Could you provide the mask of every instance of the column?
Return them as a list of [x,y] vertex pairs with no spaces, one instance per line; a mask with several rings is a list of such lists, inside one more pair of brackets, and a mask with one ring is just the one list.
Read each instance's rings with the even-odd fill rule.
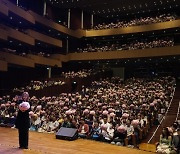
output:
[[48,72],[48,78],[51,78],[51,67],[49,67],[47,68]]
[[81,29],[85,28],[84,27],[83,21],[84,23],[83,19],[84,13],[83,15],[83,11],[82,9],[81,16]]
[[94,26],[94,15],[92,13],[91,18],[91,28],[95,27]]
[[69,29],[70,27],[70,21],[71,15],[71,11],[72,10],[68,9],[68,22],[67,25]]
[[66,54],[70,53],[69,52],[69,41],[67,36],[66,45]]
[[46,13],[47,9],[46,1],[44,1],[44,5],[43,12],[43,16],[45,16],[47,12]]

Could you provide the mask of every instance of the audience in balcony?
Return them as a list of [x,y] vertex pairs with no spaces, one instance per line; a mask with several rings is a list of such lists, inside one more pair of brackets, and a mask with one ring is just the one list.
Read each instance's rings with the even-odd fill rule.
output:
[[108,24],[105,23],[99,24],[95,26],[94,27],[95,30],[109,29],[116,28],[121,28],[135,26],[144,25],[148,25],[150,24],[163,22],[176,20],[177,18],[176,14],[164,14],[154,17],[146,17],[136,18],[132,20],[128,21],[120,21],[118,20],[114,23],[112,22]]
[[81,78],[85,78],[95,73],[92,69],[87,70],[85,69],[79,71],[77,72],[71,71],[64,73],[66,72],[62,72],[62,74],[61,75],[65,78],[75,78],[76,77]]
[[113,51],[130,50],[142,49],[151,48],[165,47],[174,46],[174,39],[169,37],[168,37],[160,39],[156,38],[151,41],[150,41],[147,39],[139,41],[137,40],[132,41],[124,44],[118,43],[110,44],[110,43],[99,46],[92,45],[88,43],[86,48],[77,48],[77,52],[98,52]]
[[15,92],[19,91],[20,92],[34,90],[40,90],[45,88],[48,87],[59,85],[60,86],[65,84],[65,82],[59,80],[57,81],[34,81],[32,80],[29,85],[28,85],[25,87],[18,88],[14,88],[13,91]]
[[[30,101],[32,105],[30,114],[31,120],[31,130],[35,130],[39,132],[47,132],[52,133],[58,130],[60,126],[78,128],[79,132],[79,137],[86,137],[119,145],[125,145],[125,139],[127,138],[130,144],[134,135],[138,144],[144,135],[140,135],[143,129],[149,125],[153,125],[152,119],[156,120],[158,111],[162,108],[166,109],[173,95],[175,83],[175,79],[171,77],[160,77],[162,78],[146,79],[137,79],[133,78],[124,82],[119,78],[106,79],[99,81],[94,81],[91,87],[87,88],[86,91],[71,93],[63,93],[59,96],[37,98],[35,96],[31,97]],[[13,123],[9,120],[7,123],[7,119],[11,119],[15,118],[17,114],[17,103],[19,99],[17,96],[11,99],[10,96],[3,96],[0,100],[0,119],[2,124]]]

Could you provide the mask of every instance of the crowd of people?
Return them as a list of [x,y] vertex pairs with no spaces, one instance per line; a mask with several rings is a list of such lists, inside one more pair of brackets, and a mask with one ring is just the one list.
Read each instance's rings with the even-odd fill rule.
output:
[[60,80],[56,81],[33,81],[33,80],[25,87],[15,88],[14,87],[13,92],[22,92],[27,91],[34,90],[38,91],[36,90],[41,90],[48,87],[55,86],[59,85],[60,86],[65,84],[66,83]]
[[163,153],[167,154],[171,153],[171,154],[175,153],[174,154],[178,153],[178,150],[180,153],[180,136],[179,138],[180,132],[180,124],[178,122],[174,122],[172,126],[168,127],[164,127],[162,131],[162,134],[160,136],[160,141],[157,147],[157,152],[159,153]]
[[[78,136],[84,138],[89,138],[95,140],[102,141],[118,145],[126,145],[125,140],[127,140],[128,144],[132,144],[133,136],[134,136],[137,145],[145,133],[141,137],[140,135],[144,128],[158,123],[164,115],[166,110],[173,95],[175,80],[173,77],[165,77],[150,79],[131,78],[124,82],[119,78],[115,78],[108,79],[104,79],[100,81],[94,81],[90,87],[84,87],[81,92],[69,93],[62,93],[58,96],[37,98],[34,96],[28,99],[31,105],[31,110],[29,114],[31,118],[31,125],[30,130],[53,133],[57,131],[60,127],[73,128],[78,128]],[[17,96],[13,98],[9,96],[3,96],[0,100],[0,123],[5,124],[9,123],[13,125],[14,120],[16,117],[18,108],[17,103],[20,98]],[[12,119],[7,122],[7,120]]]
[[146,17],[136,18],[129,21],[121,21],[117,20],[117,21],[113,23],[113,22],[107,24],[105,23],[99,24],[93,27],[95,28],[92,29],[97,30],[108,29],[117,28],[121,28],[135,26],[144,25],[148,25],[150,24],[163,22],[176,20],[177,19],[177,15],[175,14],[163,14],[153,17]]
[[83,69],[84,70],[80,70],[76,72],[72,71],[66,72],[62,72],[61,76],[62,74],[62,77],[67,78],[75,78],[76,77],[81,78],[85,78],[92,75],[94,72],[95,74],[94,70],[90,69],[89,70]]
[[28,54],[38,55],[39,56],[46,57],[50,57],[50,54],[49,53],[41,52],[30,52],[32,51],[23,52],[19,51],[19,53],[17,50],[9,48],[2,48],[2,51],[9,53],[10,53],[24,57],[27,57]]
[[150,48],[167,47],[174,46],[174,39],[169,37],[168,37],[160,39],[156,38],[151,41],[147,40],[149,39],[142,40],[140,41],[136,40],[126,43],[123,44],[119,43],[114,43],[110,44],[110,43],[99,46],[95,45],[87,44],[87,47],[83,48],[77,48],[77,52],[97,52],[114,51],[128,50],[145,49]]

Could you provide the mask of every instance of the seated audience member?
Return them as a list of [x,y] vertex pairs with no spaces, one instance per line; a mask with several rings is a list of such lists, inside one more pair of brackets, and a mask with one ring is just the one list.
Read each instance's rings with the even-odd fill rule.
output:
[[91,133],[90,134],[92,139],[95,140],[101,140],[101,129],[98,122],[94,122],[94,125],[92,126]]
[[71,126],[71,124],[68,118],[65,116],[64,119],[63,124],[62,122],[61,127],[70,128]]
[[106,142],[111,143],[114,135],[114,129],[112,125],[109,125],[109,128],[107,124],[103,124],[102,126],[101,124],[101,129],[102,141]]
[[168,128],[163,128],[162,133],[160,136],[160,140],[159,144],[157,148],[157,152],[160,153],[164,153],[169,154],[171,152],[172,138],[169,133]]
[[136,143],[139,144],[140,140],[140,132],[141,130],[139,120],[133,120],[131,123],[134,128],[134,134],[136,138]]
[[108,122],[107,118],[103,118],[102,121],[101,127],[102,126],[108,128],[112,125]]
[[78,136],[82,138],[86,138],[88,135],[89,131],[89,127],[86,123],[85,125],[85,122],[83,118],[80,122],[80,125],[78,131]]
[[78,125],[75,119],[71,119],[70,126],[70,128],[76,128],[77,130],[78,126]]
[[127,130],[128,144],[132,143],[132,136],[134,133],[134,128],[131,124],[129,120],[128,119],[126,128]]
[[57,121],[55,117],[51,117],[51,119],[49,125],[49,132],[51,132],[52,133],[57,131],[59,127],[59,124],[58,119]]
[[115,130],[113,139],[114,140],[110,143],[120,145],[125,145],[125,142],[124,141],[127,136],[127,130],[125,126],[123,125],[120,126]]
[[175,122],[172,126],[173,133],[172,138],[172,146],[174,151],[178,152],[180,148],[180,133],[179,135],[180,132],[178,127],[178,123]]
[[38,115],[33,113],[31,115],[31,112],[29,113],[31,117],[30,121],[31,125],[30,130],[35,131],[39,130],[38,129],[38,125],[42,122],[40,121],[39,120]]

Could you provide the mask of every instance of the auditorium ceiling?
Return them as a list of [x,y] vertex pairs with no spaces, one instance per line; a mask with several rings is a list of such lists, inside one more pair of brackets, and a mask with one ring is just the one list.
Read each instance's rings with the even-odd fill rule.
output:
[[79,8],[83,10],[92,14],[94,14],[105,17],[114,17],[118,15],[127,15],[141,13],[147,13],[153,11],[159,11],[163,10],[176,9],[178,10],[180,7],[180,0],[45,0],[55,6],[57,6],[63,8]]

